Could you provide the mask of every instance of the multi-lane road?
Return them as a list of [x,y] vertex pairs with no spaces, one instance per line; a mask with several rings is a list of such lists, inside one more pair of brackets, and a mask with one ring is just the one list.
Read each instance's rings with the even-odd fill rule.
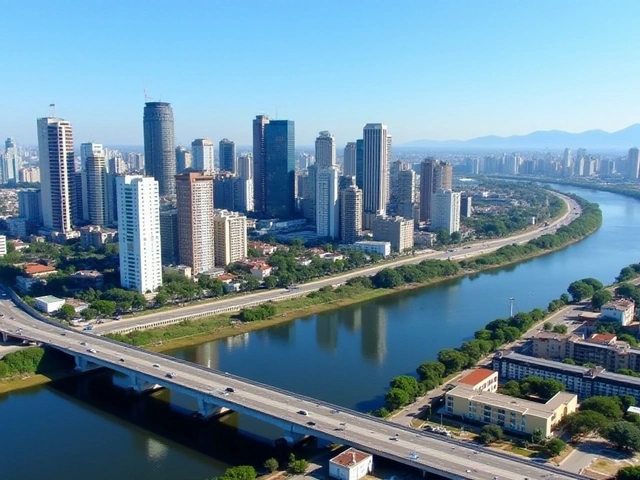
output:
[[151,327],[180,321],[190,317],[201,317],[236,310],[267,301],[279,301],[309,293],[329,285],[338,285],[346,282],[349,278],[366,275],[371,276],[383,269],[408,264],[415,264],[427,259],[447,259],[460,260],[477,256],[494,251],[506,245],[517,243],[521,244],[545,234],[554,233],[560,226],[567,225],[578,217],[581,212],[579,205],[571,198],[560,194],[556,194],[568,204],[568,211],[548,226],[541,225],[536,229],[505,238],[470,244],[463,247],[456,247],[454,251],[440,252],[435,251],[404,257],[394,261],[351,271],[347,273],[299,285],[295,290],[278,289],[263,291],[197,305],[175,308],[168,311],[146,314],[117,321],[107,321],[106,323],[94,326],[94,333],[101,334],[119,332]]
[[[583,478],[551,467],[425,432],[421,432],[380,419],[229,374],[163,355],[135,348],[101,337],[35,319],[15,306],[5,295],[0,301],[0,330],[25,339],[44,343],[76,356],[80,356],[95,364],[134,376],[144,381],[179,390],[206,399],[210,403],[262,418],[280,425],[287,424],[295,433],[313,435],[333,442],[348,444],[377,455],[450,478],[483,479],[511,479],[516,480],[550,478],[562,480]],[[172,379],[167,376],[168,372],[174,373]]]

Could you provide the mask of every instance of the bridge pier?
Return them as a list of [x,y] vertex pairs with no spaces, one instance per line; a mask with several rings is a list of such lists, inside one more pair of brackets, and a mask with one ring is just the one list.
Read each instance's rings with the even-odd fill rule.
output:
[[9,336],[6,332],[2,332],[2,342],[8,342],[9,338]]
[[85,356],[75,355],[75,370],[82,372],[86,372],[100,368],[100,366],[95,364],[90,361]]
[[153,383],[147,381],[134,374],[126,375],[114,372],[112,376],[112,383],[116,386],[133,392],[139,394],[155,390],[162,387],[160,385]]
[[286,432],[284,436],[282,437],[289,447],[293,447],[295,446],[304,440],[309,437],[308,435],[294,432],[295,431],[291,430]]
[[210,402],[203,396],[199,396],[197,399],[198,403],[198,409],[196,413],[200,417],[205,419],[209,419],[213,417],[219,416],[231,411],[230,409],[216,405]]

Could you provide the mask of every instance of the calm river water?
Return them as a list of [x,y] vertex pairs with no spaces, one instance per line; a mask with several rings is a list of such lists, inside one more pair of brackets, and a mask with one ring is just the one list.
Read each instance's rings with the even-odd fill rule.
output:
[[[509,298],[514,296],[516,312],[546,306],[550,300],[559,296],[573,280],[590,276],[609,284],[623,266],[640,261],[640,201],[612,194],[572,187],[557,187],[600,204],[605,218],[601,229],[587,239],[555,253],[506,268],[429,287],[407,291],[373,301],[307,317],[267,329],[175,351],[169,354],[362,411],[380,407],[388,381],[398,374],[413,373],[417,364],[434,358],[440,349],[457,346],[488,321],[509,314]],[[219,475],[229,463],[234,465],[248,450],[257,464],[272,455],[269,449],[236,433],[239,429],[276,439],[280,432],[232,414],[222,424],[197,422],[176,412],[182,407],[189,407],[187,399],[172,397],[166,392],[135,400],[109,387],[104,374],[89,378],[75,379],[0,396],[1,439],[0,458],[3,479],[63,479],[89,477],[95,480],[119,478],[202,479]]]

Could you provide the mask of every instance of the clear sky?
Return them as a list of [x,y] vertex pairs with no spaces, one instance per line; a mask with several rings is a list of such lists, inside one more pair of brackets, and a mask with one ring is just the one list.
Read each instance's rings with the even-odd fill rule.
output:
[[296,121],[296,144],[311,145],[320,130],[332,131],[339,147],[360,137],[365,122],[386,122],[396,145],[419,139],[465,139],[488,134],[509,135],[553,128],[576,132],[597,128],[614,131],[640,121],[640,0],[320,0],[1,0],[0,137],[14,136],[19,144],[36,143],[36,117],[49,115],[49,103],[56,103],[56,115],[73,122],[76,142],[141,145],[144,88],[152,99],[170,102],[174,107],[176,143],[186,144],[198,137],[234,139],[239,145],[251,145],[251,119],[258,113]]

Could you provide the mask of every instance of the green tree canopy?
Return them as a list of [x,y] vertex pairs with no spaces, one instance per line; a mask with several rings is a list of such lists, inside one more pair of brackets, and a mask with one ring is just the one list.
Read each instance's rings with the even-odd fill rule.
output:
[[553,438],[546,443],[543,449],[544,453],[550,457],[554,457],[559,455],[566,447],[566,443],[562,439],[558,438]]
[[459,371],[468,363],[468,359],[467,355],[457,350],[451,349],[442,349],[438,354],[438,361],[445,366],[445,376]]
[[504,433],[501,427],[497,425],[493,424],[489,424],[482,427],[482,428],[478,436],[479,441],[485,444],[489,444],[500,440],[504,438]]
[[619,449],[627,450],[640,451],[640,428],[636,425],[632,423],[624,421],[617,421],[610,426],[606,431],[605,438],[612,443]]
[[629,466],[621,468],[616,475],[616,480],[640,480],[640,466]]
[[218,480],[253,480],[257,478],[257,472],[253,466],[246,465],[237,466],[228,468],[221,477],[218,478]]
[[580,411],[584,411],[591,410],[600,413],[610,420],[618,420],[622,418],[624,413],[622,410],[621,405],[618,399],[614,397],[598,396],[593,396],[583,401],[580,405]]
[[572,296],[573,301],[578,302],[583,300],[592,296],[595,290],[592,286],[582,281],[575,281],[568,286],[567,292]]
[[583,411],[579,411],[566,416],[563,423],[567,431],[574,437],[582,437],[596,432],[600,433],[606,431],[611,422],[606,416],[599,412],[591,410],[587,410]]
[[592,308],[596,309],[600,309],[603,305],[609,302],[614,298],[611,292],[607,290],[602,289],[597,291],[593,294],[591,300],[591,304]]
[[385,398],[385,404],[388,410],[396,410],[410,403],[410,397],[408,393],[404,390],[397,388],[392,388],[386,393]]

